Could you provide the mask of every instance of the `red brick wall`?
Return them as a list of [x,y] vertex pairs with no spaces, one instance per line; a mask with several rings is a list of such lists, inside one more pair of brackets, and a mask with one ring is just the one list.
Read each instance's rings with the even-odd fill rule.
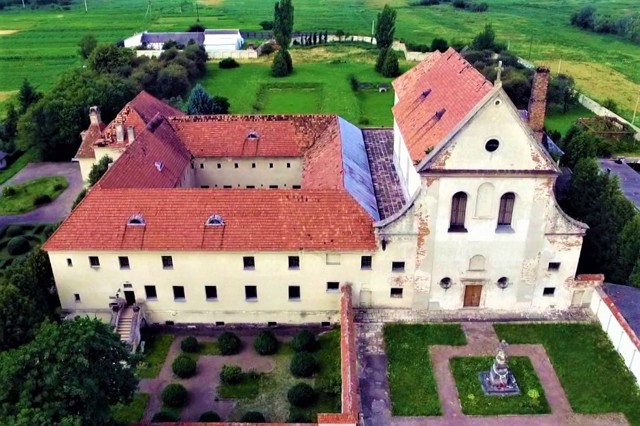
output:
[[544,123],[546,111],[547,93],[550,72],[548,68],[544,67],[537,67],[534,75],[528,109],[529,113],[529,125],[534,132],[539,143],[542,142]]

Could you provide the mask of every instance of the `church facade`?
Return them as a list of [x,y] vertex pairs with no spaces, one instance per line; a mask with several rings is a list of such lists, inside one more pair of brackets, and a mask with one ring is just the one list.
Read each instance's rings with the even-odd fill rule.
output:
[[116,296],[144,308],[148,321],[162,323],[297,323],[332,322],[338,319],[340,285],[350,283],[356,307],[428,311],[470,310],[527,312],[581,306],[590,299],[593,283],[575,277],[585,226],[562,213],[554,197],[554,182],[560,171],[543,146],[543,124],[548,70],[538,69],[528,115],[516,109],[497,81],[492,85],[454,50],[434,54],[395,81],[394,129],[360,129],[340,117],[327,115],[261,116],[187,116],[143,92],[130,102],[112,123],[104,125],[96,108],[77,156],[84,176],[105,153],[117,160],[46,243],[62,305],[65,312],[96,314],[108,312],[110,302]]

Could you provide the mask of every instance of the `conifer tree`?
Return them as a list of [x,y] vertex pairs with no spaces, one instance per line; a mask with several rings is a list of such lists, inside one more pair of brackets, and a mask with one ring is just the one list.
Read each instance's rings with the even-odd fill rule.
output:
[[280,47],[280,52],[275,55],[272,67],[272,75],[279,77],[283,77],[289,75],[293,72],[293,66],[291,57],[287,51],[291,43],[291,37],[293,29],[294,9],[290,0],[280,0],[275,3],[274,12],[274,28],[273,33],[276,40]]

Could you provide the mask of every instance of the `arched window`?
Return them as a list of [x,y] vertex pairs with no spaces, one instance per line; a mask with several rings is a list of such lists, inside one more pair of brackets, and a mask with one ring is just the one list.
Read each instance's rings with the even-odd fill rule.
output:
[[515,199],[515,195],[512,191],[504,194],[501,198],[497,226],[511,226]]
[[206,225],[213,226],[222,226],[224,225],[224,221],[222,217],[217,214],[215,214],[210,216],[207,220]]
[[128,221],[128,225],[140,226],[144,226],[146,224],[144,219],[142,215],[140,214],[135,214],[130,217]]
[[466,193],[462,192],[457,192],[452,198],[452,202],[449,232],[466,232],[465,223],[467,197]]
[[469,264],[469,270],[472,271],[480,271],[485,270],[485,260],[484,256],[480,255],[476,255],[471,258]]

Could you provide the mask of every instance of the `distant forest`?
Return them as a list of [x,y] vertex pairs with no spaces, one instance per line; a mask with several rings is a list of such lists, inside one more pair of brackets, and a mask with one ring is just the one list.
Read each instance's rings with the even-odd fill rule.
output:
[[73,0],[0,0],[0,10],[11,7],[23,7],[33,9],[50,5],[59,6],[65,8],[72,4]]

